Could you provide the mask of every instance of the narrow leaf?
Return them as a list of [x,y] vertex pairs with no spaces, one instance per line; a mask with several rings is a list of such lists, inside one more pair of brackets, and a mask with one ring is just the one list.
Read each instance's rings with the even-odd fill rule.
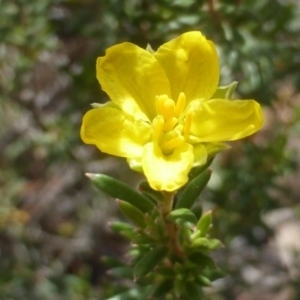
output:
[[101,260],[105,265],[106,266],[110,268],[120,267],[124,265],[122,262],[110,256],[103,256],[102,255]]
[[149,228],[154,229],[156,228],[156,224],[152,217],[147,213],[146,213],[144,217],[145,221],[146,224]]
[[203,269],[207,268],[210,269],[216,269],[216,265],[212,258],[199,251],[195,252],[192,253],[192,254],[188,256],[188,259],[195,264]]
[[153,291],[151,296],[154,297],[158,297],[163,296],[172,289],[173,285],[173,280],[171,279],[165,279],[156,286]]
[[118,221],[113,221],[115,222],[111,222],[109,223],[110,227],[114,230],[113,231],[118,233],[122,231],[134,231],[134,228],[130,224]]
[[201,247],[206,248],[208,244],[208,238],[200,237],[192,241],[191,247],[193,248],[197,248]]
[[139,188],[140,191],[147,194],[148,195],[153,199],[158,202],[162,202],[164,201],[164,197],[162,193],[158,191],[152,189],[147,181],[145,181],[140,183]]
[[125,278],[133,280],[132,279],[133,275],[132,270],[133,269],[127,266],[119,266],[121,267],[117,267],[110,269],[106,272],[108,275],[112,275],[119,278]]
[[119,200],[117,200],[119,207],[123,214],[134,224],[138,227],[141,228],[145,228],[146,224],[144,218],[144,213],[140,210],[134,206],[127,202]]
[[211,158],[207,160],[207,161],[204,165],[200,166],[193,167],[189,173],[188,175],[189,179],[189,181],[190,181],[199,175],[207,169],[208,169],[208,168],[212,163],[214,159],[214,157],[211,157]]
[[175,207],[177,209],[182,208],[186,208],[190,209],[194,203],[197,198],[205,187],[209,180],[211,175],[211,170],[206,170],[203,172],[188,183],[182,192],[179,199],[178,200]]
[[[142,287],[132,288],[109,298],[106,298],[106,300],[126,300],[143,299],[148,299],[148,294],[150,294],[150,288],[144,286],[140,286]],[[149,293],[148,291],[149,289]]]
[[203,299],[203,293],[200,286],[193,282],[189,281],[190,282],[186,282],[186,287],[187,295],[189,300],[196,300]]
[[196,203],[192,208],[191,210],[195,215],[198,220],[201,216],[202,214],[202,206],[198,203]]
[[168,278],[173,280],[176,274],[176,271],[171,267],[173,266],[165,266],[157,268],[157,274],[158,274],[164,278]]
[[130,240],[136,235],[135,229],[129,224],[122,222],[116,221],[114,222],[110,222],[109,225],[111,229],[115,232],[119,234],[123,237]]
[[166,256],[168,252],[168,248],[164,246],[160,246],[158,247],[153,249],[145,254],[137,263],[134,267],[133,271],[135,280],[139,279],[141,277],[146,275],[147,274],[156,267],[157,263],[158,265],[162,259]]
[[132,243],[141,245],[144,244],[152,244],[156,241],[155,240],[147,235],[146,235],[142,233],[139,234],[138,234],[132,239]]
[[93,174],[87,173],[89,174],[85,174],[90,178],[97,188],[114,198],[117,198],[122,200],[128,202],[139,209],[143,212],[148,212],[152,210],[155,204],[147,198],[143,196],[139,193],[122,182],[109,176],[102,174]]
[[209,239],[209,241],[207,247],[208,249],[212,251],[220,248],[224,247],[223,243],[220,240],[216,239]]
[[196,229],[200,231],[200,236],[204,237],[207,233],[209,229],[212,222],[212,213],[213,212],[209,211],[202,215],[198,222],[196,226]]
[[180,280],[180,276],[177,276],[177,277],[174,283],[174,288],[173,288],[176,299],[186,299],[185,295],[187,291],[186,290],[186,282],[182,277]]
[[211,286],[211,281],[206,277],[202,275],[197,275],[196,278],[196,282],[203,286],[207,287]]
[[217,248],[223,247],[223,245],[220,240],[214,239],[209,239],[202,237],[196,239],[192,242],[191,247],[195,249],[197,248],[202,249],[206,249],[211,251],[214,250],[219,249]]
[[166,217],[167,220],[172,221],[180,225],[187,225],[189,228],[191,225],[195,225],[197,223],[197,219],[193,212],[190,210],[186,208],[179,208],[181,209],[177,209],[168,214]]

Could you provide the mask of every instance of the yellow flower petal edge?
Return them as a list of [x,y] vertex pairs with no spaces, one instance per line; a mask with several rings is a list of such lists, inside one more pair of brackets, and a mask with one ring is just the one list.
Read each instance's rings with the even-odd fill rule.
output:
[[96,67],[98,80],[103,90],[109,95],[110,99],[120,107],[124,111],[138,118],[149,120],[154,118],[156,114],[155,101],[156,96],[163,94],[170,95],[170,90],[169,81],[164,71],[154,57],[147,51],[131,43],[126,42],[114,46],[108,49],[105,56],[97,59]]
[[144,144],[145,145],[151,137],[151,128],[148,124],[139,120],[134,120],[133,118],[122,111],[111,107],[104,107],[90,110],[84,116],[81,128],[81,139],[87,144],[94,144],[102,151],[112,155],[123,157],[137,157],[142,156]]
[[164,155],[160,147],[157,142],[152,142],[147,144],[144,148],[143,159],[142,164],[145,175],[147,178],[151,187],[156,190],[173,191],[178,189],[182,186],[187,183],[188,179],[188,174],[193,164],[194,159],[193,154],[193,148],[190,144],[186,143],[182,144],[179,148],[178,146],[171,155]]
[[218,56],[213,43],[205,38],[200,32],[193,31],[185,33],[174,39],[164,44],[153,54],[130,43],[122,43],[108,49],[105,56],[98,58],[97,63],[97,77],[104,91],[106,91],[112,102],[102,105],[93,104],[95,108],[87,112],[83,118],[81,130],[81,138],[85,143],[96,145],[101,151],[117,156],[126,157],[130,167],[136,170],[142,170],[153,189],[165,191],[175,191],[185,185],[188,179],[188,174],[193,166],[197,166],[205,164],[208,158],[227,148],[223,142],[243,138],[252,134],[259,130],[263,124],[263,119],[261,107],[255,100],[210,99],[213,97],[221,97],[225,93],[216,92],[219,78]]
[[176,100],[181,92],[184,92],[188,103],[193,100],[200,99],[210,99],[217,87],[219,80],[219,68],[217,52],[213,43],[205,38],[199,31],[193,31],[185,33],[161,46],[154,55],[165,71],[169,79],[171,87],[172,98]]

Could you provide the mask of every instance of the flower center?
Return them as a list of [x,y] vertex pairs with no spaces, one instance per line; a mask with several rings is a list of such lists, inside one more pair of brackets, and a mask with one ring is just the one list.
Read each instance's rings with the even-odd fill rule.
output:
[[152,140],[157,141],[160,146],[162,151],[166,155],[171,155],[175,148],[180,146],[184,141],[189,139],[188,138],[192,122],[192,114],[188,112],[184,115],[184,111],[186,104],[186,98],[184,93],[180,93],[180,94],[176,103],[166,95],[157,96],[156,101],[157,110],[158,114],[153,121],[152,124],[153,129],[152,134]]

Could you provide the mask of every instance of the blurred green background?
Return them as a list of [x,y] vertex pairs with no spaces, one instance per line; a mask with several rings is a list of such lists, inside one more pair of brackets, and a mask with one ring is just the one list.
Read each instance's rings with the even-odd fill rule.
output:
[[141,177],[130,170],[123,159],[113,158],[99,152],[95,147],[84,145],[80,139],[79,132],[82,116],[90,107],[90,103],[108,101],[95,78],[95,59],[104,54],[106,47],[124,41],[131,41],[145,48],[148,42],[155,49],[164,42],[188,30],[200,30],[217,45],[220,58],[221,84],[227,84],[234,80],[240,81],[235,97],[255,99],[263,105],[265,117],[265,128],[256,135],[232,144],[232,148],[219,155],[213,166],[213,176],[201,199],[204,209],[214,209],[214,225],[213,235],[223,241],[226,247],[213,255],[228,276],[215,282],[212,288],[207,289],[207,299],[218,300],[295,300],[300,298],[300,82],[300,5],[298,0],[209,0],[205,1],[179,0],[51,0],[28,1],[24,0],[0,1],[0,300],[95,300],[108,298],[130,284],[105,273],[106,269],[100,258],[103,254],[119,258],[126,252],[127,243],[113,234],[107,226],[107,221],[120,217],[114,201],[97,191],[83,174],[87,172],[104,172],[135,186]]

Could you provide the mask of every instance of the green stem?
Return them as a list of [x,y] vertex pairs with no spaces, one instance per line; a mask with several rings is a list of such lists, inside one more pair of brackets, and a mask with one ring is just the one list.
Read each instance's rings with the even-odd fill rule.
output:
[[181,256],[183,255],[183,252],[181,248],[180,244],[178,240],[178,228],[176,224],[166,219],[166,216],[172,211],[173,207],[173,203],[175,192],[165,192],[163,193],[164,197],[164,201],[159,206],[161,214],[165,223],[167,234],[170,238],[170,246],[172,250],[176,255]]

